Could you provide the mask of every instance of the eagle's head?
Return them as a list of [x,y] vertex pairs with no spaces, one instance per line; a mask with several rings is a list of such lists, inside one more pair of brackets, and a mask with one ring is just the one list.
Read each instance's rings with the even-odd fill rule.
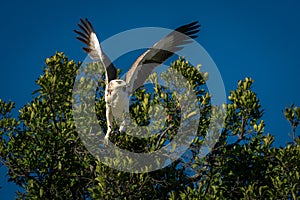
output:
[[117,80],[111,80],[108,85],[108,90],[112,90],[118,92],[116,91],[122,92],[126,92],[127,85],[125,81],[120,79],[115,79]]
[[[124,80],[118,79],[114,79],[116,80],[111,80],[106,87],[105,94],[105,99],[107,103],[108,101],[110,105],[111,104],[117,105],[119,101],[123,101],[125,100],[123,99],[128,97],[127,86],[126,82]],[[115,100],[115,104],[114,102]]]

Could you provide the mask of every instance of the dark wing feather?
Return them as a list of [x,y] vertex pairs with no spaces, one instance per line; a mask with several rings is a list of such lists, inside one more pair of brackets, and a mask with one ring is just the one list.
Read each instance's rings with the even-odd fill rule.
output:
[[83,47],[83,50],[89,55],[91,59],[96,60],[101,60],[104,65],[106,69],[106,82],[108,83],[112,80],[116,79],[116,69],[113,64],[104,52],[102,51],[101,46],[93,28],[92,24],[90,23],[88,19],[82,20],[84,19],[80,19],[81,23],[81,25],[79,22],[78,26],[80,29],[80,31],[76,30],[73,31],[78,34],[78,35],[77,39],[87,45],[87,47]]
[[196,32],[198,34],[200,25],[199,26],[198,21],[196,21],[179,27],[173,31],[165,37],[156,43],[135,61],[126,75],[126,81],[129,86],[129,92],[131,93],[135,91],[138,87],[142,86],[153,70],[153,69],[161,64],[169,58],[176,52],[183,49],[183,45],[187,44],[192,42],[191,38],[197,38]]

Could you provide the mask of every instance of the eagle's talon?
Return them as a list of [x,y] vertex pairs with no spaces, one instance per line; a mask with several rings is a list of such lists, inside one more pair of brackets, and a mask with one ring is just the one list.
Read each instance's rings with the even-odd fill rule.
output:
[[107,145],[109,141],[107,140],[109,140],[109,136],[107,134],[104,138],[104,144],[106,144]]
[[125,126],[120,126],[119,128],[119,132],[122,133],[126,132],[126,130]]

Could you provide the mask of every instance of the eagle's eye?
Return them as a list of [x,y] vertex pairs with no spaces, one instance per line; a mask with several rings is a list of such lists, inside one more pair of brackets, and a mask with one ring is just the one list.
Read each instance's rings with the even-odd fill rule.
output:
[[121,81],[115,81],[119,84],[121,84],[123,82]]

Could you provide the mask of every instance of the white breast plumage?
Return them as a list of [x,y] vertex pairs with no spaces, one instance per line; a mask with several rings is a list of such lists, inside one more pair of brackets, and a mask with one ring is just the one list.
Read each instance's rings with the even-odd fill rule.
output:
[[129,101],[127,89],[127,85],[126,85],[125,81],[121,80],[112,80],[106,87],[105,95],[105,99],[107,107],[110,109],[111,109],[112,113],[115,118],[121,119],[123,114],[129,105]]

